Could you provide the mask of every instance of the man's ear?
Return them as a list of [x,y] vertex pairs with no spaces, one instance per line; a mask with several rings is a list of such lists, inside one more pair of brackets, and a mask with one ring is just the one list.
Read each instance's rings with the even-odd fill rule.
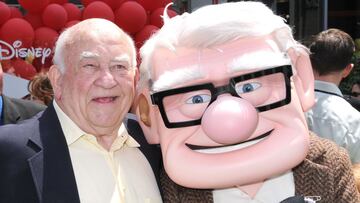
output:
[[62,88],[61,89],[62,83],[62,74],[57,66],[58,65],[52,65],[49,70],[47,74],[52,86],[54,94],[54,96],[56,99],[60,99],[61,98]]
[[304,112],[308,111],[314,104],[315,103],[314,82],[314,77],[310,60],[309,55],[304,49],[300,48],[296,51],[292,48],[290,49],[289,49],[287,53],[290,58],[292,62],[293,68],[295,69],[293,79],[294,83],[297,93],[298,96]]
[[348,64],[342,72],[342,79],[346,78],[351,72],[353,70],[354,64],[350,63],[351,64]]
[[139,123],[148,142],[148,143],[153,144],[159,144],[160,142],[159,134],[157,130],[157,124],[156,122],[154,109],[150,101],[150,99],[149,92],[147,88],[143,88],[146,90],[144,90],[137,96],[136,101],[137,99],[136,113]]
[[135,68],[134,72],[135,70],[134,75],[134,87],[137,87],[137,85],[139,81],[140,77],[139,70],[136,66]]

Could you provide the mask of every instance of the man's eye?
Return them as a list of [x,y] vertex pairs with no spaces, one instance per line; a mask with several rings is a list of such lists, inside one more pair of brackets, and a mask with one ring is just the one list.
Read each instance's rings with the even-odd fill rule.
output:
[[93,69],[97,67],[95,64],[94,64],[86,64],[83,66],[84,68]]
[[261,88],[261,84],[256,82],[250,82],[252,83],[247,83],[238,85],[236,86],[236,90],[238,94],[248,93],[253,91],[259,88],[260,86]]
[[114,65],[110,68],[114,71],[125,71],[129,69],[125,66],[120,64],[119,64],[115,65]]
[[206,103],[210,101],[211,100],[211,96],[209,95],[201,94],[203,95],[195,95],[188,99],[186,101],[187,104],[195,104]]

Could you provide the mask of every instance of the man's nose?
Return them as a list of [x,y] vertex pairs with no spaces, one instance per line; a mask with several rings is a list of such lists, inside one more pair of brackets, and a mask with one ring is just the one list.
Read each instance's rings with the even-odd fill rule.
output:
[[255,108],[247,101],[241,98],[232,96],[227,94],[219,96],[207,109],[203,115],[201,124],[203,129],[207,136],[213,140],[218,143],[225,144],[234,144],[243,141],[247,140],[252,134],[255,130],[258,122],[258,114]]
[[102,70],[99,76],[95,82],[96,85],[105,88],[111,88],[115,86],[116,86],[117,82],[114,76],[110,71],[111,70]]

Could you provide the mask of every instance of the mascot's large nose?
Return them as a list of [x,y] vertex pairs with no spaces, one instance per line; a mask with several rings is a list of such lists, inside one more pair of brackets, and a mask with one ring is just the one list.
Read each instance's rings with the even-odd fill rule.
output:
[[258,114],[255,108],[249,102],[245,100],[240,98],[227,95],[222,95],[208,107],[202,118],[202,127],[207,136],[217,143],[226,144],[234,144],[243,141],[247,140],[255,130],[258,122]]

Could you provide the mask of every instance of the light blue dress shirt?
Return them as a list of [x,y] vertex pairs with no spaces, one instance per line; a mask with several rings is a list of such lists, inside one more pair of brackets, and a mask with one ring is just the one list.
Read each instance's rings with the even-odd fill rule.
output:
[[309,129],[317,134],[318,136],[329,139],[348,150],[352,163],[360,163],[360,112],[351,106],[342,96],[343,96],[339,88],[335,84],[321,81],[315,81],[315,104],[312,109],[305,113],[309,128]]

